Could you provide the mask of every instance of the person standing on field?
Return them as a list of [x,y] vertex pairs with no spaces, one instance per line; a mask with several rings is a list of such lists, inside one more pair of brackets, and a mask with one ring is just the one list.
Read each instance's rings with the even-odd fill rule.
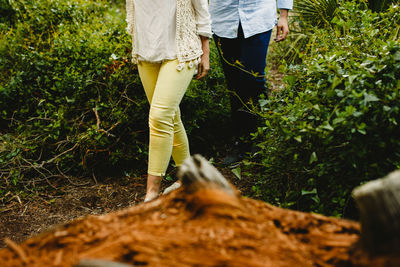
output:
[[[274,41],[279,42],[285,40],[289,32],[288,23],[288,12],[293,6],[293,0],[209,0],[209,7],[212,23],[213,36],[219,52],[228,88],[232,93],[230,98],[231,108],[231,130],[235,138],[232,152],[224,158],[223,163],[228,164],[238,161],[251,149],[240,142],[240,138],[256,130],[258,118],[249,112],[245,105],[251,100],[256,103],[260,94],[267,94],[265,74],[267,52],[273,28],[277,25],[277,32]],[[277,7],[280,11],[279,20],[277,18]]]
[[[132,54],[133,62],[138,64],[138,72],[148,100],[150,105],[149,120],[150,137],[149,146],[147,186],[145,202],[158,198],[161,181],[166,172],[171,156],[177,166],[181,165],[185,159],[190,156],[188,140],[181,118],[179,105],[196,71],[197,71],[197,79],[203,78],[209,70],[209,40],[212,36],[207,0],[126,0],[128,32],[132,37]],[[175,183],[173,189],[178,187],[180,183]]]

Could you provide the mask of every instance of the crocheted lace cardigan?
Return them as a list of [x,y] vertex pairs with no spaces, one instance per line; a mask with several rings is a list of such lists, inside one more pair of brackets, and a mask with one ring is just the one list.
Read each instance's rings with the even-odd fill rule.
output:
[[[176,32],[177,56],[178,62],[183,63],[189,61],[196,61],[193,63],[197,64],[197,59],[202,55],[202,47],[200,37],[197,33],[196,25],[195,12],[191,0],[177,0],[176,15]],[[138,55],[136,54],[135,39],[135,29],[134,4],[133,0],[126,0],[126,6],[127,16],[126,20],[128,25],[127,30],[132,37],[132,60],[136,65],[138,61]],[[181,63],[178,67],[179,68],[183,67]]]

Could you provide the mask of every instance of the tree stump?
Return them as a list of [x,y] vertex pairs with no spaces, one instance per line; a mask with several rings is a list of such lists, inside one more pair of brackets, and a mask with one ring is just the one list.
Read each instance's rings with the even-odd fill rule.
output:
[[392,253],[400,253],[400,169],[391,173],[384,178],[372,181],[360,186],[353,191],[354,198],[360,210],[361,232],[361,241],[364,248],[373,254]]

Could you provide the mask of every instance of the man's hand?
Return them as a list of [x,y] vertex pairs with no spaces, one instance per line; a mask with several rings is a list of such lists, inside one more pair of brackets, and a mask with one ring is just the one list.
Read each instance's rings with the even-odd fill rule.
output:
[[285,40],[289,32],[288,21],[288,10],[286,9],[281,9],[280,12],[280,17],[277,26],[277,34],[275,39],[273,39],[277,42],[279,42]]
[[196,79],[200,79],[204,77],[208,72],[210,68],[209,57],[209,39],[206,37],[201,36],[200,38],[201,38],[203,54],[201,57],[200,64],[199,62],[198,69],[198,73],[196,77]]

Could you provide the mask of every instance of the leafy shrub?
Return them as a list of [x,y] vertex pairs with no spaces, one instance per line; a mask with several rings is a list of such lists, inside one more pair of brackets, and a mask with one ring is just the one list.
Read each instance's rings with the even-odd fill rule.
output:
[[10,4],[9,0],[0,0],[0,23],[6,23],[10,25],[13,23],[13,19],[15,14],[15,12],[12,8]]
[[[140,98],[142,92],[135,69],[126,57],[129,49],[129,39],[124,32],[125,25],[118,8],[109,6],[104,2],[74,1],[20,1],[12,7],[17,15],[15,26],[5,33],[0,42],[0,53],[1,57],[0,73],[3,78],[0,84],[0,107],[4,132],[8,132],[9,138],[24,139],[26,147],[14,156],[27,160],[32,164],[39,164],[46,169],[49,165],[56,163],[58,168],[63,171],[70,169],[77,170],[83,167],[92,169],[98,156],[110,158],[110,163],[115,163],[123,154],[126,161],[137,158],[143,159],[139,147],[145,138],[141,136],[139,129],[145,126],[145,101]],[[124,146],[120,140],[122,135],[133,146]],[[132,120],[143,122],[127,127],[123,124]]]
[[303,0],[295,2],[295,17],[298,22],[302,24],[306,24],[318,26],[328,25],[335,15],[338,4],[339,6],[338,0]]
[[[147,127],[148,104],[135,67],[130,61],[131,40],[126,31],[124,1],[97,1],[77,0],[6,1],[7,5],[3,5],[4,0],[1,7],[11,12],[12,18],[0,21],[0,167],[1,183],[10,186],[22,182],[26,185],[32,182],[31,178],[37,176],[44,178],[69,175],[87,175],[93,172],[104,174],[120,174],[124,171],[145,172],[148,136]],[[202,144],[207,143],[212,147],[216,142],[202,129],[204,123],[214,123],[206,118],[218,119],[224,99],[222,84],[223,80],[217,71],[208,81],[194,82],[183,104],[185,125],[190,133],[197,131],[203,136]]]
[[400,1],[396,0],[368,0],[368,4],[370,8],[374,11],[378,12],[386,10],[390,5],[394,3],[398,3]]
[[350,199],[350,192],[357,185],[365,181],[378,178],[395,169],[400,167],[400,129],[399,125],[400,111],[400,51],[398,26],[400,18],[399,7],[392,7],[385,13],[377,14],[352,1],[340,6],[330,28],[313,28],[311,34],[318,36],[308,53],[301,55],[303,64],[288,66],[286,71],[291,74],[286,76],[287,87],[267,100],[261,100],[261,112],[264,123],[253,136],[254,140],[261,149],[259,160],[249,159],[248,166],[260,168],[259,184],[255,189],[268,201],[288,207],[338,216],[355,216]]
[[288,41],[279,43],[279,45],[272,45],[272,50],[275,50],[274,56],[269,58],[277,63],[285,61],[289,64],[292,64],[301,62],[301,54],[310,52],[319,41],[319,36],[314,35],[313,29],[315,26],[333,29],[334,25],[332,21],[336,14],[337,8],[347,2],[359,2],[359,8],[364,9],[369,8],[376,12],[385,11],[392,5],[399,5],[399,0],[389,0],[385,1],[377,0],[363,0],[359,1],[349,0],[300,0],[294,2],[294,8],[291,12],[289,27],[291,32],[288,37]]

